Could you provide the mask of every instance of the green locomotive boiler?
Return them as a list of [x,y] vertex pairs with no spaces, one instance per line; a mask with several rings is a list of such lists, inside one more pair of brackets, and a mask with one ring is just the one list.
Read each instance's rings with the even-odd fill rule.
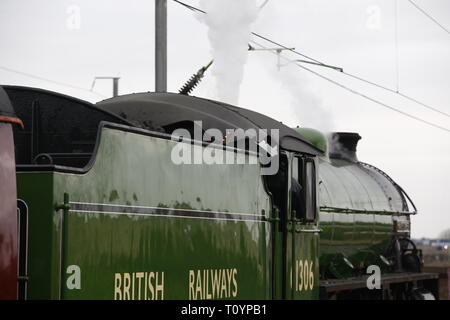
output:
[[[4,86],[17,115],[24,122],[24,129],[14,128],[17,186],[19,233],[16,256],[19,262],[18,297],[24,299],[113,299],[120,300],[193,299],[306,299],[355,297],[406,298],[417,296],[417,289],[435,292],[436,275],[421,273],[419,254],[409,239],[409,215],[415,211],[405,193],[383,172],[346,155],[353,148],[345,142],[346,134],[336,135],[343,148],[327,149],[327,142],[323,135],[312,130],[288,128],[277,121],[255,112],[214,101],[170,93],[139,93],[106,100],[94,105],[74,98],[43,90],[23,87]],[[382,290],[367,291],[365,271],[370,264],[382,268]],[[268,130],[269,135],[260,141],[250,134]],[[230,130],[241,131],[244,135],[230,135]],[[266,155],[253,151],[262,146]],[[275,162],[276,170],[268,174],[268,170]],[[268,155],[272,162],[261,161]],[[231,160],[222,163],[218,159]]]

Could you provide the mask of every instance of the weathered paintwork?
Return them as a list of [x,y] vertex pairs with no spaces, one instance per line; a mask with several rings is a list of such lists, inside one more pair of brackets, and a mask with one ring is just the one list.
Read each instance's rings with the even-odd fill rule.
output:
[[[91,166],[83,173],[65,173],[60,169],[45,171],[39,169],[18,173],[19,196],[29,206],[29,266],[28,299],[37,299],[270,299],[291,298],[318,299],[318,234],[298,231],[317,228],[315,224],[305,225],[295,222],[297,231],[279,230],[275,214],[272,210],[270,197],[265,188],[260,164],[210,165],[177,165],[172,162],[170,156],[176,142],[122,129],[103,127],[99,145]],[[302,275],[313,273],[306,289],[299,290],[299,284],[291,288],[288,275],[292,269],[300,272],[298,261],[308,261],[308,272],[304,271]],[[286,252],[282,248],[283,240],[290,244]],[[64,195],[68,195],[68,207],[64,207]],[[248,160],[254,155],[242,155]],[[198,152],[202,146],[193,146]]]
[[18,252],[17,221],[15,164],[13,136],[11,124],[9,123],[0,122],[0,299],[17,299]]

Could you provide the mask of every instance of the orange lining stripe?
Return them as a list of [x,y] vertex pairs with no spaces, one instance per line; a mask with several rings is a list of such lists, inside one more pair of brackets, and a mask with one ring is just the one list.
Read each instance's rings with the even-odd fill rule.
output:
[[0,116],[0,122],[16,123],[17,124],[23,129],[24,129],[24,126],[22,120],[18,118],[9,117],[5,116]]

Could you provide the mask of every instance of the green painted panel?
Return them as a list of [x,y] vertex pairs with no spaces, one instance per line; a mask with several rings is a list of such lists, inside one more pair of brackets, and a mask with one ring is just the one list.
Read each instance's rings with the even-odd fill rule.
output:
[[[264,299],[268,298],[268,278],[266,262],[265,222],[243,222],[164,217],[152,217],[125,215],[93,214],[70,212],[67,217],[67,241],[64,247],[65,253],[65,268],[71,265],[77,265],[81,271],[81,288],[70,290],[66,287],[64,291],[64,298],[73,299],[117,299],[122,298],[147,299],[229,299]],[[129,288],[124,282],[129,273],[131,280]],[[152,272],[155,276],[149,279]],[[161,286],[156,293],[157,285]]]
[[59,297],[59,238],[58,227],[59,223],[58,216],[54,214],[53,187],[53,174],[42,172],[23,172],[17,174],[17,178],[18,198],[24,201],[28,209],[28,275],[29,277],[27,290],[29,298],[40,299],[55,299]]
[[[60,297],[66,299],[162,298],[167,299],[209,298],[262,299],[272,297],[271,284],[271,223],[263,220],[270,214],[270,199],[265,190],[259,165],[176,165],[169,159],[175,142],[104,127],[94,165],[84,174],[56,172],[48,173],[18,173],[19,194],[30,206],[30,240],[29,261],[30,278],[28,299],[56,299]],[[69,194],[71,210],[67,211],[53,209],[63,203],[65,193]],[[196,217],[164,216],[168,211],[174,214],[205,215]],[[151,214],[138,213],[146,208]]]
[[319,240],[319,233],[304,233],[300,230],[307,230],[311,228],[302,224],[297,224],[295,233],[289,232],[288,235],[288,252],[292,251],[292,237],[294,234],[295,240],[294,256],[288,256],[288,265],[290,265],[288,276],[288,287],[290,291],[291,299],[312,300],[318,299],[319,295]]

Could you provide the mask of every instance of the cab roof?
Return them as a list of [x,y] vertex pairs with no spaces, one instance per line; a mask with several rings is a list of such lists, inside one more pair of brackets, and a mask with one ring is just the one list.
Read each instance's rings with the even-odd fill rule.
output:
[[314,155],[323,155],[322,151],[311,144],[301,135],[293,129],[274,119],[254,111],[207,99],[172,93],[154,93],[147,92],[119,96],[99,102],[97,106],[112,113],[116,114],[137,126],[142,128],[170,133],[180,125],[184,123],[193,123],[201,120],[203,129],[216,128],[225,134],[227,129],[241,129],[245,130],[252,129],[266,129],[269,136],[271,129],[279,129],[279,145],[281,149]]

